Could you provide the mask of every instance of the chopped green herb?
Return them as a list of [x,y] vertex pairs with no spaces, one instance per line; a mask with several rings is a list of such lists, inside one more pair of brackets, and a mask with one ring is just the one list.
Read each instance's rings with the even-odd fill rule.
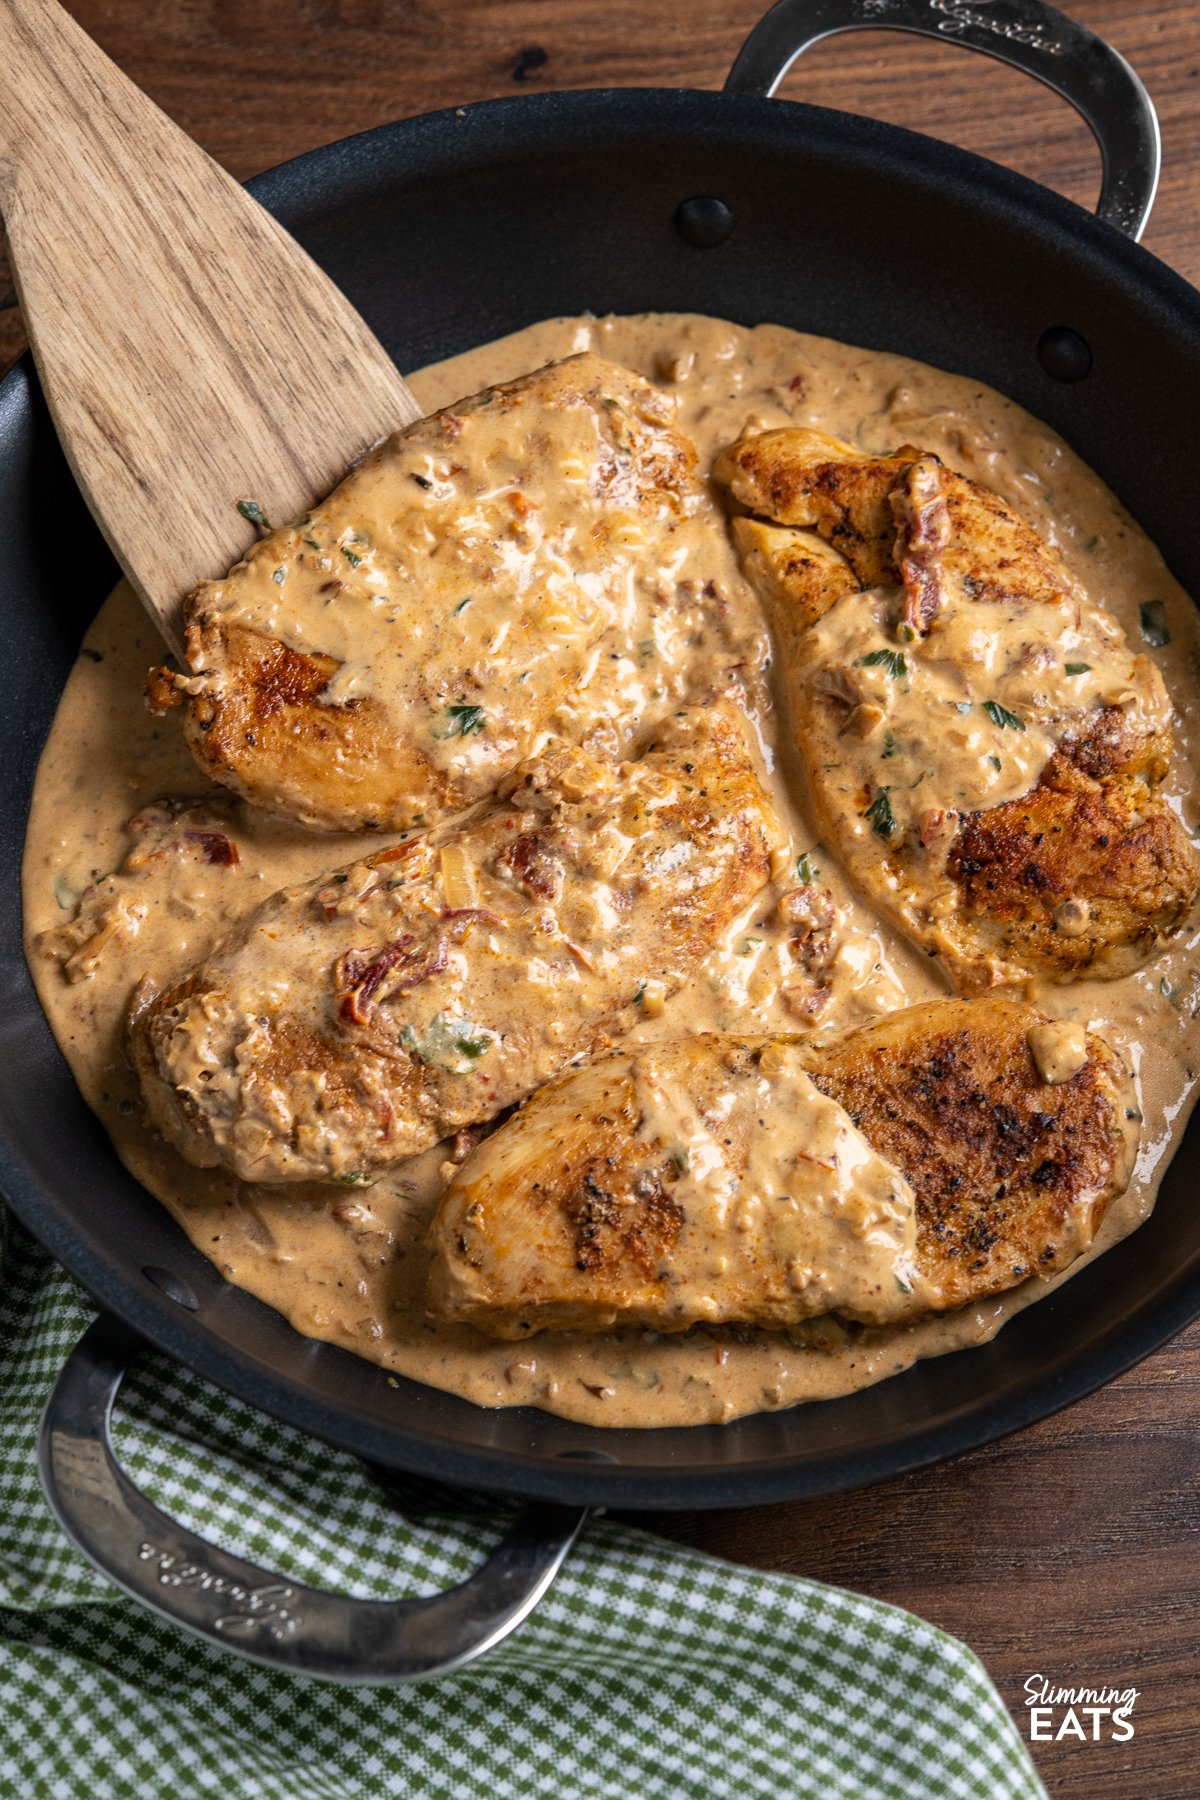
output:
[[1001,770],[1002,766],[1001,760],[998,755],[990,754],[988,760],[992,767],[998,772]]
[[894,756],[899,748],[898,741],[892,731],[886,730],[883,738],[882,759],[888,759]]
[[348,880],[348,872],[337,872],[331,878],[334,883],[343,884]]
[[353,551],[348,546],[341,546],[341,552],[346,559],[350,562],[351,566],[356,567],[361,564],[362,558],[359,554]]
[[669,1158],[669,1164],[675,1175],[681,1176],[687,1173],[689,1168],[689,1159],[686,1149],[676,1149]]
[[647,984],[644,980],[639,986],[634,996],[634,1004],[641,1004],[646,992]]
[[424,1033],[419,1033],[410,1025],[405,1025],[400,1034],[401,1046],[420,1062],[441,1067],[452,1073],[465,1073],[467,1066],[485,1054],[497,1040],[494,1033],[475,1025],[469,1020],[437,1013]]
[[257,501],[250,499],[240,500],[236,503],[238,512],[250,523],[263,532],[269,532],[273,529],[261,506]]
[[907,622],[901,622],[897,629],[897,635],[901,642],[908,643],[916,641],[919,635],[915,627]]
[[1160,600],[1154,600],[1141,604],[1140,609],[1140,627],[1143,640],[1150,646],[1156,648],[1162,647],[1170,642],[1170,634],[1166,624],[1164,603]]
[[302,542],[307,546],[316,551],[320,551],[321,545],[315,539],[310,536],[304,536]]
[[885,670],[891,678],[899,678],[907,675],[907,664],[903,652],[889,649],[878,649],[859,658],[854,662],[853,667],[879,667]]
[[886,839],[891,837],[897,828],[889,798],[890,788],[881,787],[875,798],[867,808],[863,816],[870,822],[875,833]]
[[446,707],[443,714],[431,727],[431,734],[438,739],[456,738],[484,732],[486,722],[483,708],[477,704],[457,702]]
[[1078,676],[1091,672],[1091,665],[1086,662],[1068,662],[1064,664],[1064,671],[1069,676]]
[[741,956],[747,956],[751,954],[752,949],[763,941],[758,936],[748,936],[741,941],[737,948],[737,954]]
[[354,1171],[335,1178],[338,1184],[351,1187],[369,1187],[373,1185],[373,1178],[361,1171]]
[[799,856],[796,865],[796,876],[802,885],[813,885],[819,878],[819,870],[810,861],[810,852],[806,851]]
[[282,566],[274,569],[272,578],[276,585],[282,586],[286,578],[286,569]]
[[446,710],[451,726],[450,735],[466,736],[477,733],[482,733],[485,728],[485,720],[483,708],[476,704],[456,703],[448,706]]
[[985,712],[994,725],[1001,729],[1011,729],[1022,732],[1026,729],[1024,722],[1015,714],[993,699],[982,703]]
[[912,1290],[911,1284],[905,1281],[898,1273],[894,1273],[894,1278],[897,1290],[903,1294],[911,1294]]
[[468,605],[472,603],[473,595],[468,595],[459,602],[453,609],[454,616],[461,614]]

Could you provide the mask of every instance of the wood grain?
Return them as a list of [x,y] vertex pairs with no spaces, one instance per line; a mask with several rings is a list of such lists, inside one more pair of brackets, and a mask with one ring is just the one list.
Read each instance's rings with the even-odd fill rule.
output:
[[[790,1570],[883,1596],[965,1637],[981,1654],[1019,1718],[1023,1678],[1038,1671],[1062,1685],[1133,1684],[1140,1689],[1131,1744],[1038,1744],[1034,1754],[1051,1793],[1079,1800],[1193,1800],[1200,1791],[1200,1582],[1200,1325],[1101,1393],[1000,1445],[858,1494],[752,1512],[647,1520],[654,1528],[755,1566]],[[256,0],[73,0],[72,11],[127,73],[239,178],[312,146],[396,117],[529,88],[629,84],[718,86],[759,10],[752,0],[612,0],[602,9],[577,0]],[[977,56],[912,39],[869,34],[821,45],[790,75],[787,95],[890,119],[997,157],[1089,204],[1098,188],[1098,159],[1085,129],[1056,97]],[[1200,281],[1200,0],[1066,0],[1067,11],[1108,38],[1143,73],[1158,106],[1164,129],[1164,183],[1145,243],[1193,281]],[[0,353],[11,358],[23,341],[12,288],[0,274]]]
[[296,518],[332,487],[350,462],[382,435],[421,416],[419,408],[376,338],[328,278],[258,204],[124,76],[52,0],[4,0],[0,13],[0,200],[41,381],[72,469],[110,545],[174,650],[183,648],[182,601],[199,580],[222,576],[254,540],[254,527],[237,509],[251,499],[279,523]]

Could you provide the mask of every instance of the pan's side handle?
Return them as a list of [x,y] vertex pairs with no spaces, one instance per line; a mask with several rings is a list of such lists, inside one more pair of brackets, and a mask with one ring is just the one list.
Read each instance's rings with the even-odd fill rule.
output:
[[745,41],[725,84],[725,91],[767,97],[772,96],[794,61],[806,49],[827,36],[862,29],[892,29],[956,43],[992,56],[1037,78],[1068,100],[1088,123],[1102,154],[1103,178],[1096,214],[1137,240],[1141,236],[1156,195],[1161,159],[1161,143],[1156,112],[1144,85],[1125,59],[1099,37],[1039,0],[778,0]]
[[554,1579],[586,1516],[574,1509],[530,1505],[479,1570],[461,1585],[429,1598],[373,1601],[325,1592],[268,1572],[207,1542],[161,1513],[132,1483],[114,1459],[109,1435],[112,1406],[127,1366],[140,1347],[136,1337],[103,1317],[83,1335],[59,1376],[42,1420],[38,1465],[48,1499],[69,1538],[107,1575],[134,1598],[198,1635],[259,1662],[289,1671],[344,1682],[401,1682],[449,1672],[494,1646],[524,1620]]

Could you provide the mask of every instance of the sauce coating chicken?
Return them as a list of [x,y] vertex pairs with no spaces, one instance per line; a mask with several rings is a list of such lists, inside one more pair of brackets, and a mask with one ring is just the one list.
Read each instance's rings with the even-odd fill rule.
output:
[[1146,656],[1131,654],[1112,619],[1086,599],[1055,550],[996,496],[910,445],[887,457],[870,456],[812,430],[783,429],[745,437],[717,457],[714,474],[747,513],[731,521],[744,569],[764,601],[786,665],[796,739],[806,761],[821,829],[869,900],[940,961],[962,993],[1027,978],[1118,977],[1144,964],[1185,916],[1198,891],[1195,855],[1179,819],[1156,790],[1170,763],[1173,716],[1160,676]]
[[768,879],[775,822],[734,707],[720,703],[675,716],[638,762],[606,765],[574,749],[556,749],[524,764],[474,816],[386,849],[331,875],[278,893],[256,910],[189,975],[158,994],[140,993],[131,1018],[132,1048],[150,1118],[192,1163],[224,1166],[252,1182],[332,1180],[355,1183],[513,1105],[596,1039],[629,1026],[648,981],[674,992]]
[[586,353],[468,399],[394,435],[371,452],[303,522],[269,532],[224,580],[200,584],[186,602],[188,677],[152,670],[146,691],[155,710],[186,702],[185,737],[204,771],[263,809],[321,830],[406,829],[485,797],[551,731],[575,743],[617,720],[626,739],[661,676],[635,648],[663,628],[720,635],[721,613],[675,542],[677,530],[701,502],[692,446],[673,428],[673,403],[639,375]]
[[1133,1146],[1129,1076],[1101,1037],[1050,1023],[1026,1005],[989,998],[928,1003],[826,1041],[703,1035],[615,1052],[559,1076],[471,1154],[443,1196],[432,1230],[431,1312],[438,1318],[469,1322],[496,1338],[520,1338],[544,1328],[597,1332],[621,1324],[677,1332],[704,1321],[781,1328],[827,1312],[871,1324],[890,1325],[993,1295],[1033,1275],[1055,1275],[1084,1250],[1129,1177]]
[[[120,1035],[137,982],[171,989],[272,893],[301,887],[393,843],[381,835],[348,842],[285,826],[199,777],[178,713],[164,724],[138,705],[148,660],[142,604],[122,588],[98,615],[68,682],[39,769],[23,869],[27,956],[53,1031],[79,1083],[131,1174],[159,1198],[200,1254],[301,1332],[485,1408],[536,1407],[602,1429],[687,1428],[834,1398],[891,1378],[902,1368],[986,1341],[1053,1284],[1030,1279],[981,1301],[890,1326],[847,1326],[833,1313],[781,1329],[543,1331],[528,1345],[427,1317],[428,1229],[449,1176],[505,1114],[385,1170],[371,1187],[240,1181],[221,1166],[191,1167],[147,1123],[136,1076],[120,1054]],[[1002,495],[1050,543],[1061,543],[1073,574],[1118,618],[1137,649],[1139,602],[1153,601],[1146,642],[1176,704],[1176,751],[1162,791],[1200,817],[1200,615],[1117,499],[1051,430],[981,384],[874,351],[719,320],[653,317],[548,321],[414,379],[427,414],[587,347],[665,388],[704,472],[754,416],[773,426],[812,426],[874,449],[920,445]],[[848,885],[836,849],[822,843],[798,764],[785,750],[770,792],[793,852],[672,998],[650,981],[621,1046],[714,1032],[758,1039],[849,1030],[935,996],[940,972]],[[633,622],[622,614],[563,683],[555,737],[606,758],[631,757],[678,704],[730,686],[769,754],[778,752],[782,721],[763,680],[772,640],[751,583],[740,579],[726,512],[706,481],[703,504],[662,535],[661,594],[633,574]],[[1132,1233],[1150,1213],[1162,1174],[1183,1137],[1200,1070],[1200,962],[1195,928],[1175,933],[1149,971],[1090,990],[1058,987],[1045,1010],[1091,1021],[1137,1072],[1137,1102],[1146,1119],[1135,1174],[1082,1258],[1140,1256]],[[813,529],[773,524],[758,514],[741,520],[829,584],[813,616],[861,586],[845,556]],[[457,592],[420,620],[427,649],[471,651],[450,672],[505,662],[469,600]],[[1032,710],[1024,740],[975,709],[967,717],[976,763],[1055,753]],[[433,755],[475,756],[492,736],[487,693],[455,687],[466,736],[434,740]],[[894,751],[876,764],[897,819],[910,818],[942,850],[920,788],[904,787]],[[1067,1080],[1079,1067],[1076,1031],[1039,1026],[1036,1065]],[[865,689],[855,730],[901,699],[886,667],[852,670]],[[506,558],[522,525],[500,485],[495,513]],[[594,685],[611,673],[611,734],[594,728]],[[520,699],[519,667],[494,678],[479,671],[506,702]],[[940,1193],[954,1199],[955,1151],[938,1159]],[[853,653],[886,649],[917,657],[892,631]],[[895,1087],[904,1067],[884,1060],[873,1080]],[[342,687],[364,677],[352,642]],[[353,582],[364,567],[325,547]],[[320,729],[336,711],[325,698],[311,710]],[[998,810],[993,791],[975,809],[980,824]],[[1087,924],[1079,905],[1066,905],[1063,926]],[[479,951],[478,925],[452,955]],[[419,508],[436,496],[410,482]]]

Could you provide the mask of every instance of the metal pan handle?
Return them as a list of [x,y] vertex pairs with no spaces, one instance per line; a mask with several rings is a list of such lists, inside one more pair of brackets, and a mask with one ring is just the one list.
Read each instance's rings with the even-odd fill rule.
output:
[[724,91],[766,97],[773,95],[798,55],[826,36],[863,29],[891,29],[956,43],[981,52],[1032,75],[1066,98],[1087,122],[1100,148],[1103,172],[1097,215],[1137,240],[1145,227],[1157,190],[1161,158],[1159,123],[1145,86],[1124,58],[1099,37],[1039,0],[779,0],[746,39],[726,82]]
[[175,1623],[256,1661],[284,1670],[345,1682],[398,1683],[450,1672],[496,1645],[525,1619],[554,1579],[587,1514],[573,1509],[530,1505],[477,1573],[458,1586],[428,1598],[375,1601],[324,1592],[268,1572],[207,1542],[172,1520],[144,1497],[115,1462],[110,1439],[111,1410],[127,1366],[142,1346],[126,1329],[103,1317],[90,1326],[68,1359],[51,1394],[40,1428],[39,1469],[48,1500],[68,1536],[105,1574],[136,1599]]

